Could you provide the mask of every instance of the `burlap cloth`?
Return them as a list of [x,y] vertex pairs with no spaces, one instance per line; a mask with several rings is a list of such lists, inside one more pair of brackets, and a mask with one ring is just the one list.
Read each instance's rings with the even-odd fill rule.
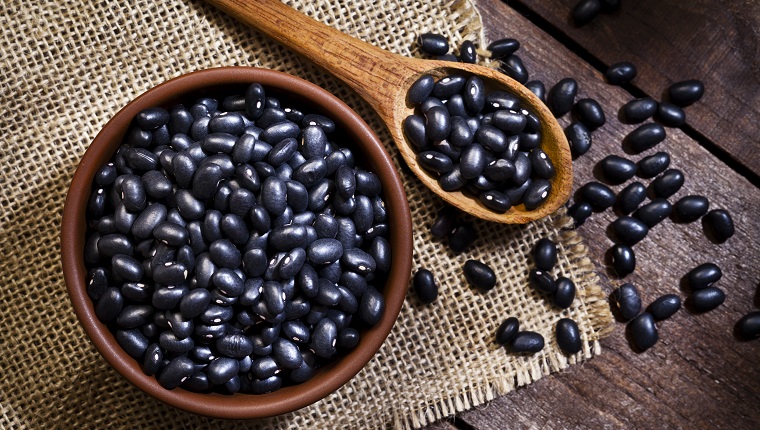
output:
[[[611,317],[584,246],[575,232],[562,230],[567,219],[557,215],[522,228],[475,222],[479,238],[469,252],[456,256],[429,235],[428,227],[442,203],[400,163],[386,131],[371,110],[357,97],[325,73],[202,2],[185,0],[114,2],[67,1],[51,2],[12,0],[0,2],[0,104],[0,155],[2,159],[0,205],[0,428],[189,428],[246,427],[353,428],[418,427],[467,409],[599,353],[598,339],[606,332]],[[164,405],[131,386],[102,359],[79,326],[66,293],[59,260],[59,227],[65,194],[79,159],[98,131],[115,112],[139,94],[162,81],[194,70],[227,65],[261,66],[292,73],[326,87],[360,112],[389,148],[402,172],[415,224],[415,267],[427,267],[435,273],[442,292],[436,304],[422,307],[410,293],[393,331],[376,357],[346,386],[314,405],[282,417],[257,422],[230,422],[202,418]],[[466,37],[485,47],[479,15],[471,3],[461,0],[347,0],[342,5],[328,0],[290,0],[291,5],[350,34],[400,54],[417,55],[410,46],[415,34],[428,30],[445,34],[456,47]],[[561,312],[528,287],[529,249],[542,236],[559,242],[560,258],[556,272],[574,279],[580,289],[573,308]],[[511,355],[492,342],[496,327],[508,316],[518,316],[524,329],[539,331],[548,344],[539,354],[522,357]],[[467,258],[480,259],[495,268],[500,279],[496,288],[484,295],[467,286],[460,269]],[[552,330],[560,317],[572,317],[582,329],[583,351],[569,358],[559,352]]]

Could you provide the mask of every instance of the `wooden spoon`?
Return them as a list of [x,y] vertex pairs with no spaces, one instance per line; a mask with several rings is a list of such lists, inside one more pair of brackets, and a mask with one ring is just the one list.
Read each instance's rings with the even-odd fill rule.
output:
[[[277,0],[206,0],[242,22],[255,28],[313,62],[346,83],[374,108],[389,130],[406,163],[422,182],[447,202],[463,211],[485,220],[511,224],[523,224],[543,217],[555,211],[568,200],[572,186],[572,162],[568,144],[562,129],[546,106],[531,92],[519,83],[500,72],[486,67],[470,64],[416,59],[397,55],[354,38],[312,19]],[[550,182],[552,191],[546,201],[535,210],[529,211],[521,204],[502,214],[496,213],[481,204],[478,200],[459,192],[446,192],[441,189],[436,179],[418,165],[413,147],[408,143],[403,131],[403,120],[415,111],[406,100],[408,89],[420,77],[426,73],[437,78],[452,74],[481,76],[488,91],[504,90],[513,94],[540,119],[542,126],[541,147],[553,162],[556,173]]]

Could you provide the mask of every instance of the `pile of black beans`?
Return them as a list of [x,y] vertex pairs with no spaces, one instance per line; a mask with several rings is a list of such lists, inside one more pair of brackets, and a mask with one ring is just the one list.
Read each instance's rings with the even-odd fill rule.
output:
[[84,259],[88,270],[87,293],[94,302],[96,315],[113,331],[120,346],[166,389],[181,387],[195,392],[264,393],[311,379],[317,368],[359,344],[361,328],[376,324],[384,313],[384,299],[380,290],[391,264],[388,224],[378,176],[356,166],[353,152],[334,143],[336,123],[323,115],[305,113],[282,104],[259,84],[252,84],[242,93],[218,99],[205,97],[188,106],[149,108],[138,113],[124,141],[111,160],[96,173],[87,212],[88,229]]
[[[404,120],[404,132],[417,153],[417,163],[434,176],[443,190],[448,192],[463,191],[477,198],[484,206],[497,213],[504,213],[513,206],[523,204],[526,210],[536,209],[546,200],[551,191],[550,179],[556,174],[552,161],[540,147],[541,137],[541,124],[536,115],[521,106],[518,98],[508,92],[500,91],[487,92],[484,82],[477,76],[450,75],[437,80],[428,74],[421,77],[411,86],[407,97],[410,104],[416,107],[415,113]],[[438,40],[439,35],[424,34],[420,39],[421,48],[427,52],[444,52],[431,50],[432,40]]]

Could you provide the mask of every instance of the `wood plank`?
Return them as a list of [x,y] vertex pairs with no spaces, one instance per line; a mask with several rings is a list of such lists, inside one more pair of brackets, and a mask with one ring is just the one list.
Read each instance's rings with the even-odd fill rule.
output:
[[638,67],[638,76],[632,83],[649,95],[659,100],[663,91],[673,82],[693,78],[701,79],[705,83],[706,93],[701,101],[686,109],[688,125],[707,138],[756,175],[760,173],[760,158],[756,156],[760,150],[760,122],[756,121],[760,113],[760,38],[757,31],[760,26],[760,3],[737,0],[717,1],[713,0],[675,1],[652,0],[622,1],[620,10],[610,15],[601,14],[589,24],[579,28],[572,23],[570,17],[577,0],[520,0],[509,4],[522,4],[544,18],[606,65],[622,61],[631,61]]
[[[648,153],[660,150],[671,152],[673,166],[686,172],[686,185],[670,201],[687,194],[703,194],[710,199],[713,208],[726,208],[732,213],[737,229],[736,235],[723,245],[715,245],[705,238],[699,222],[683,225],[666,220],[651,231],[647,238],[635,246],[638,259],[637,271],[624,280],[638,285],[645,305],[665,293],[679,294],[683,300],[688,295],[679,286],[680,278],[690,269],[703,262],[714,261],[724,270],[724,277],[718,284],[727,294],[726,304],[709,313],[696,316],[684,310],[660,325],[660,342],[645,353],[634,352],[625,336],[625,324],[619,323],[610,337],[602,341],[603,351],[601,356],[503,396],[488,404],[462,414],[458,417],[463,426],[479,429],[527,428],[755,428],[760,420],[760,368],[756,364],[760,351],[760,341],[740,342],[732,337],[733,324],[744,314],[757,308],[753,302],[760,278],[760,250],[755,241],[760,235],[760,227],[755,214],[760,213],[760,191],[710,154],[682,132],[669,130],[668,139]],[[518,36],[524,44],[519,53],[534,77],[551,84],[566,76],[574,76],[580,83],[581,95],[598,99],[608,113],[608,124],[595,132],[592,150],[575,163],[576,188],[594,177],[592,171],[596,162],[611,152],[635,160],[642,157],[624,154],[619,142],[633,126],[621,124],[610,114],[632,97],[625,90],[605,84],[598,72],[513,10],[497,0],[478,0],[477,4],[485,21],[488,38],[492,40],[507,36]],[[607,292],[624,281],[609,278],[604,263],[605,252],[613,244],[604,231],[615,215],[608,211],[594,216],[579,230],[586,240]]]

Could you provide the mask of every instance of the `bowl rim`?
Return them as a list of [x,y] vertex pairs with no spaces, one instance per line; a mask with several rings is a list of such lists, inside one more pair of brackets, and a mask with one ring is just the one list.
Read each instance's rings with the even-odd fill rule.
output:
[[[236,66],[200,70],[173,78],[148,90],[127,104],[106,123],[85,152],[73,176],[67,195],[62,216],[60,241],[63,272],[67,291],[75,312],[88,337],[105,360],[131,383],[154,398],[179,409],[209,417],[232,419],[254,419],[284,414],[307,406],[331,394],[351,379],[364,367],[380,348],[392,329],[405,298],[411,273],[412,251],[412,230],[411,214],[402,181],[389,155],[375,133],[357,113],[328,91],[310,82],[282,72],[261,68]],[[240,394],[229,395],[196,393],[181,389],[167,390],[159,385],[155,376],[147,376],[142,372],[140,364],[119,346],[114,336],[95,314],[93,302],[86,293],[86,270],[83,258],[86,226],[85,213],[94,176],[100,166],[115,152],[135,115],[144,108],[163,105],[177,98],[206,88],[227,85],[243,85],[257,82],[267,88],[305,98],[312,104],[330,115],[337,125],[347,125],[342,131],[354,141],[357,148],[368,155],[369,167],[380,177],[391,233],[389,237],[393,260],[383,293],[386,301],[385,312],[378,323],[364,332],[359,345],[337,361],[324,367],[309,381],[262,395]]]

